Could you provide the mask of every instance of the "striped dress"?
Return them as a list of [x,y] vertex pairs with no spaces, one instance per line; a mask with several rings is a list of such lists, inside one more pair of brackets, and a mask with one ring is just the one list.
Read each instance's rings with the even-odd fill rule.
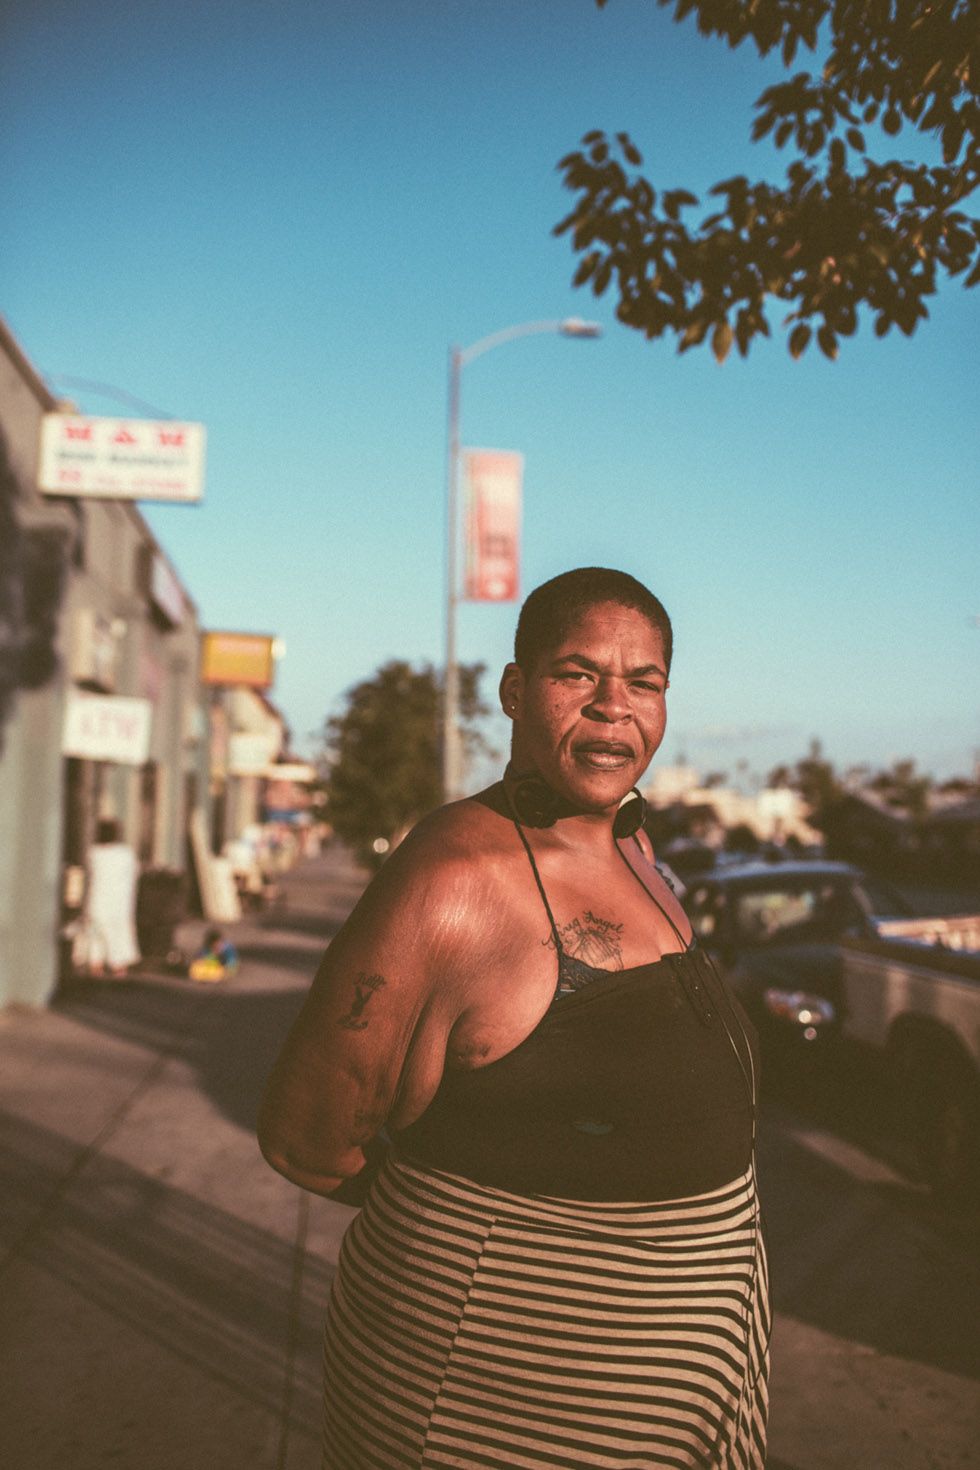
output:
[[416,1123],[403,1131],[343,1244],[327,1317],[324,1470],[434,1470],[439,1467],[641,1470],[669,1467],[762,1470],[765,1461],[769,1324],[767,1275],[754,1173],[756,1055],[750,1025],[724,981],[696,945],[621,972],[597,969],[566,953],[527,837],[516,823],[548,918],[558,962],[556,998],[526,1041],[490,1065],[445,1073],[437,1095]]
[[769,1320],[766,1265],[752,1168],[726,1186],[696,1196],[653,1204],[586,1202],[513,1194],[390,1156],[344,1240],[327,1321],[324,1470],[405,1470],[409,1467],[643,1467],[717,1467],[721,1470],[761,1470],[765,1462]]

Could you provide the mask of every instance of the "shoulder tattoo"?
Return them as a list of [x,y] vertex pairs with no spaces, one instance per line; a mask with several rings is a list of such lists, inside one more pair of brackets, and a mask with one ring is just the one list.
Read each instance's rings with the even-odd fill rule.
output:
[[560,928],[559,934],[562,947],[565,953],[593,967],[622,969],[622,925],[595,915],[591,910],[587,910],[582,918],[576,918]]
[[368,1020],[364,1013],[376,992],[384,987],[386,983],[382,975],[359,972],[354,982],[354,993],[348,1012],[339,1018],[338,1024],[346,1029],[361,1030],[367,1028]]

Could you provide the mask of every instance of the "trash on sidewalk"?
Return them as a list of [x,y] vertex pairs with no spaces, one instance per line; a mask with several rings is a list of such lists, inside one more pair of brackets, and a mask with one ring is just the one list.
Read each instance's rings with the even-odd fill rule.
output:
[[203,944],[201,949],[191,962],[188,973],[191,980],[202,982],[217,982],[231,977],[236,973],[239,965],[239,957],[235,946],[225,938],[219,929],[211,929],[205,935]]

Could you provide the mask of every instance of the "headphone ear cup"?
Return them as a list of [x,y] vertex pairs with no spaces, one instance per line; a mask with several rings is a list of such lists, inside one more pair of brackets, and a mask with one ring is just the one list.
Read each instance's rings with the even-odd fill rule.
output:
[[613,835],[618,841],[634,835],[642,826],[646,817],[646,802],[637,788],[633,788],[620,806],[613,821]]
[[556,795],[540,777],[530,776],[516,782],[510,792],[510,799],[515,815],[523,825],[540,828],[552,826],[559,816],[559,800]]

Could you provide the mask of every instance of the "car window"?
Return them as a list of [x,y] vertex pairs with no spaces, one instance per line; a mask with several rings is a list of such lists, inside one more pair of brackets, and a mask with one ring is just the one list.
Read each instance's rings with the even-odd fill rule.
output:
[[814,941],[837,938],[860,917],[860,911],[849,891],[838,883],[816,882],[751,889],[738,894],[734,904],[735,942],[752,945],[799,940]]
[[858,886],[867,901],[870,912],[877,917],[907,917],[913,914],[913,907],[888,883],[864,874],[861,878]]
[[685,898],[684,905],[692,926],[692,930],[699,940],[706,941],[717,936],[720,928],[724,904],[724,896],[715,888],[703,884],[689,890]]

